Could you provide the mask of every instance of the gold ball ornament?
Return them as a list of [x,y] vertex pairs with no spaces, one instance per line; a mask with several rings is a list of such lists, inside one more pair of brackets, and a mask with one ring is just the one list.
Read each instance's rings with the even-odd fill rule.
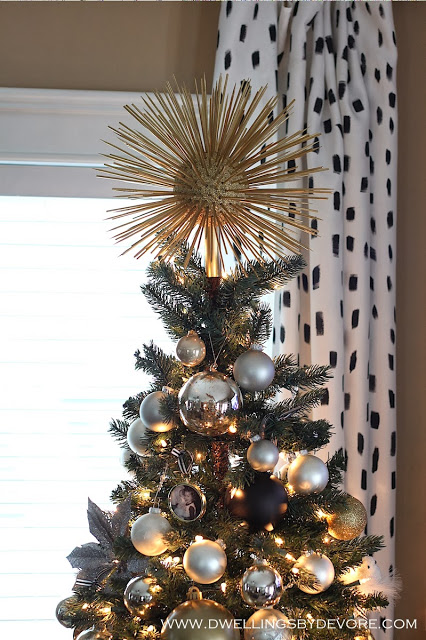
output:
[[362,534],[367,523],[367,513],[363,504],[357,499],[352,496],[348,495],[344,503],[335,506],[331,515],[327,515],[328,531],[330,535],[339,540],[348,541]]
[[166,551],[168,547],[168,543],[164,540],[164,535],[171,531],[172,528],[167,519],[162,516],[160,509],[151,507],[148,513],[141,516],[135,521],[131,529],[131,540],[135,548],[144,555],[149,556],[156,556],[160,555]]
[[191,330],[187,335],[182,337],[178,342],[176,348],[176,354],[181,363],[185,366],[192,367],[199,365],[204,359],[206,355],[206,347],[204,341],[200,338],[196,332]]
[[232,615],[225,607],[211,600],[203,599],[200,591],[196,588],[192,588],[188,595],[190,599],[176,607],[169,615],[163,625],[161,633],[161,640],[240,640],[240,634]]
[[292,636],[292,630],[288,628],[289,624],[289,619],[285,614],[278,610],[270,608],[265,608],[257,611],[248,619],[245,625],[244,636],[244,640],[291,640]]
[[192,544],[186,551],[183,558],[183,564],[186,574],[193,580],[201,584],[210,584],[220,579],[225,571],[227,566],[227,556],[222,546],[217,542],[209,540],[202,540]]

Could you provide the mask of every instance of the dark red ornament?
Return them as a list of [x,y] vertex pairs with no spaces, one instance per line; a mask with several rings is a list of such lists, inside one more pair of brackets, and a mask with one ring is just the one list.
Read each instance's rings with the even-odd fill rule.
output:
[[268,473],[258,473],[253,484],[243,489],[236,490],[229,487],[225,497],[225,504],[232,516],[245,520],[250,526],[254,530],[262,529],[271,530],[275,527],[277,523],[286,513],[288,506],[288,499],[286,491],[281,481]]

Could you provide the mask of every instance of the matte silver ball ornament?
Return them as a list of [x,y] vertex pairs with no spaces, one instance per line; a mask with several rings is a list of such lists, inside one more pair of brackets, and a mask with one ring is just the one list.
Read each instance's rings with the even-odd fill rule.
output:
[[147,395],[142,402],[140,406],[140,417],[145,426],[152,431],[157,432],[166,432],[171,430],[175,425],[171,422],[165,422],[161,412],[161,401],[167,397],[164,391],[156,391]]
[[270,608],[257,610],[245,623],[244,640],[291,640],[293,633],[289,626],[289,619],[285,614],[278,610]]
[[241,580],[241,592],[244,602],[252,607],[260,609],[260,608],[272,606],[278,603],[283,592],[283,588],[282,579],[279,573],[265,560],[259,560],[253,566],[246,570]]
[[279,450],[270,440],[262,439],[258,436],[252,439],[254,440],[247,451],[247,459],[251,467],[255,470],[261,472],[273,471],[279,459]]
[[169,615],[163,625],[161,633],[161,640],[240,640],[240,632],[231,613],[224,607],[218,603],[207,599],[202,599],[202,595],[198,589],[194,588],[190,591],[198,593],[198,599],[191,595],[189,600],[177,606]]
[[58,621],[61,625],[67,628],[74,628],[73,616],[69,613],[69,608],[72,604],[77,602],[76,596],[71,596],[64,599],[59,602],[56,608],[55,614]]
[[151,507],[148,513],[141,516],[135,521],[131,529],[131,540],[135,548],[144,555],[149,556],[157,556],[167,551],[168,545],[163,536],[172,530],[172,528],[167,519],[162,516],[159,508]]
[[153,578],[137,576],[129,581],[125,589],[123,597],[124,603],[129,612],[134,616],[143,617],[147,610],[154,602],[153,588],[156,587],[156,582]]
[[273,381],[275,374],[275,368],[273,360],[259,348],[252,348],[240,355],[234,363],[233,372],[234,378],[240,387],[249,391],[261,391],[267,388]]
[[333,581],[335,576],[334,566],[328,557],[322,554],[316,553],[311,553],[300,556],[297,560],[293,568],[311,574],[315,580],[315,584],[311,586],[300,584],[298,585],[300,590],[304,591],[305,593],[314,594],[320,593],[329,588]]
[[191,377],[184,385],[179,392],[179,403],[180,417],[189,430],[201,435],[216,436],[225,433],[234,422],[237,414],[242,405],[242,397],[240,389],[232,379],[214,370],[200,372]]
[[146,443],[143,442],[143,439],[146,434],[146,427],[140,418],[138,418],[134,421],[133,421],[129,427],[127,434],[127,442],[130,449],[135,453],[142,456],[147,455],[149,451],[147,448]]
[[311,454],[299,455],[288,467],[288,482],[297,494],[307,495],[319,493],[325,489],[329,479],[328,469],[325,463],[319,458]]
[[201,584],[210,584],[220,579],[226,570],[227,564],[227,556],[222,546],[217,542],[209,540],[202,540],[194,543],[186,550],[183,559],[183,564],[186,574],[193,580]]
[[193,367],[199,365],[204,360],[206,353],[206,347],[204,341],[200,338],[196,332],[191,330],[187,335],[182,337],[178,342],[176,348],[176,354],[178,358],[184,366]]

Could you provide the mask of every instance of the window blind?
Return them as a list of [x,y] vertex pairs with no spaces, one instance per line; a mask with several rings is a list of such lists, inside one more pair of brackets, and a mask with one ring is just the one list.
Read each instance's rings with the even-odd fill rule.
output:
[[77,545],[92,540],[87,524],[86,509],[88,496],[103,508],[109,508],[109,493],[126,474],[119,462],[119,449],[107,432],[109,419],[121,416],[123,401],[143,389],[148,382],[143,373],[134,370],[133,352],[152,339],[168,352],[173,348],[161,324],[139,290],[149,258],[137,261],[132,256],[118,257],[121,250],[108,237],[105,211],[117,204],[110,200],[83,199],[2,197],[0,201],[1,243],[0,260],[0,379],[0,443],[1,447],[0,494],[0,636],[12,640],[30,637],[34,640],[58,640],[72,637],[71,633],[56,622],[54,614],[57,602],[70,594],[75,574],[65,557]]

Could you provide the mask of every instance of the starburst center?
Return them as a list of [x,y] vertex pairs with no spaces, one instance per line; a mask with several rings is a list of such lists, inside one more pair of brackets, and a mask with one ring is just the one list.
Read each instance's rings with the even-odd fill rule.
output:
[[211,157],[205,156],[204,162],[188,163],[183,164],[175,179],[174,192],[182,204],[190,210],[198,209],[200,213],[209,212],[214,212],[218,215],[224,214],[235,206],[235,202],[240,196],[247,183],[243,171],[229,163],[218,160],[215,156]]

